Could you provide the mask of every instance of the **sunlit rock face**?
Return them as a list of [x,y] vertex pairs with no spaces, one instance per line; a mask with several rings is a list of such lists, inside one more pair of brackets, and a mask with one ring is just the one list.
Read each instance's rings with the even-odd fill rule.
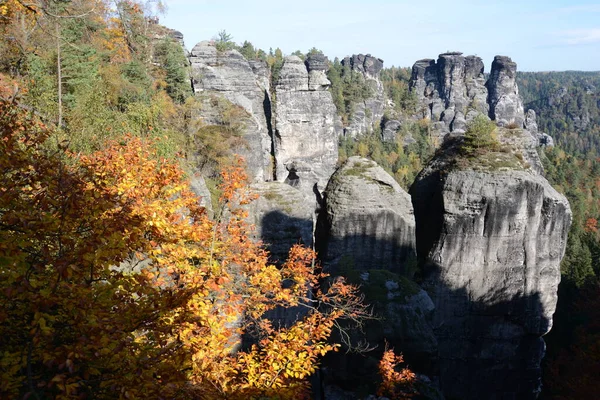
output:
[[271,137],[270,120],[271,116],[270,81],[270,71],[265,61],[247,61],[236,49],[219,53],[212,42],[204,41],[197,44],[192,50],[188,57],[191,65],[194,90],[197,97],[203,101],[201,113],[196,117],[206,124],[220,125],[224,123],[215,106],[216,98],[222,97],[239,109],[243,125],[242,143],[233,150],[244,158],[250,176],[255,182],[273,180],[273,168],[271,158]]
[[380,124],[383,116],[386,103],[386,98],[384,86],[380,79],[380,72],[383,67],[383,60],[369,55],[358,54],[342,59],[342,65],[350,68],[353,72],[361,74],[371,91],[370,95],[366,100],[355,103],[352,115],[352,117],[344,131],[346,137],[355,137],[373,131],[374,127]]
[[431,120],[435,129],[442,135],[451,131],[464,132],[466,128],[466,123],[473,119],[478,114],[488,115],[489,106],[487,102],[488,92],[485,86],[484,67],[481,58],[474,56],[465,57],[458,52],[440,54],[437,61],[430,59],[418,60],[413,67],[410,85],[411,91],[416,95],[419,106],[417,117]]
[[492,64],[490,75],[486,82],[484,74],[484,64],[479,56],[464,56],[459,52],[450,52],[439,55],[437,61],[430,59],[418,60],[413,67],[410,88],[418,99],[418,109],[415,118],[430,119],[434,129],[441,137],[450,132],[463,133],[467,128],[467,123],[479,114],[487,115],[500,126],[524,127],[525,115],[516,80],[516,63],[506,56],[496,56]]
[[276,108],[274,113],[275,127],[274,141],[275,175],[277,181],[286,182],[298,188],[309,197],[319,196],[324,189],[329,178],[334,172],[338,158],[338,138],[341,133],[341,122],[336,110],[331,94],[328,89],[329,83],[322,68],[317,61],[304,63],[298,56],[290,56],[285,58],[276,87]]

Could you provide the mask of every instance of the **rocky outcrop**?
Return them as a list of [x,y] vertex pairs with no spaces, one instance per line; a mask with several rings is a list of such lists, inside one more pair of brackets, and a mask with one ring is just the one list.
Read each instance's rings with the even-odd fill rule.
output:
[[437,157],[420,174],[410,190],[415,211],[418,256],[422,265],[423,287],[434,301],[433,324],[439,347],[439,375],[441,388],[447,398],[473,399],[490,398],[535,399],[541,388],[541,363],[545,347],[542,336],[550,330],[557,299],[557,289],[560,278],[560,262],[564,254],[567,236],[571,221],[571,212],[566,198],[551,187],[543,177],[530,168],[500,168],[493,170],[460,167],[461,163],[451,156],[451,149],[446,149],[444,158]]
[[525,119],[524,125],[527,130],[537,139],[538,146],[545,147],[554,147],[554,142],[553,138],[549,135],[538,130],[537,120],[535,111],[533,109],[529,109],[526,114]]
[[486,84],[488,91],[488,101],[490,109],[489,115],[491,119],[496,121],[499,126],[507,126],[512,125],[518,127],[522,127],[525,119],[522,101],[519,95],[518,88],[516,81],[516,73],[517,65],[509,57],[503,56],[496,56],[493,61],[489,79]]
[[269,93],[270,72],[266,63],[262,61],[248,61],[236,50],[218,52],[213,43],[205,41],[197,44],[192,50],[189,57],[191,63],[194,89],[197,96],[204,97],[202,114],[198,116],[204,123],[218,125],[223,124],[222,117],[215,111],[210,96],[219,96],[245,111],[246,115],[243,119],[244,128],[242,135],[244,143],[233,150],[244,157],[248,171],[254,181],[267,181],[272,179],[270,123],[271,103]]
[[251,190],[259,197],[248,205],[248,221],[256,228],[254,238],[263,241],[270,254],[272,262],[278,263],[287,259],[289,249],[294,245],[299,243],[309,247],[313,246],[314,205],[303,193],[287,184],[279,182],[264,182],[250,185]]
[[464,57],[460,52],[451,52],[440,55],[437,62],[430,59],[419,60],[414,64],[410,84],[411,91],[416,94],[420,107],[417,117],[429,119],[434,123],[434,127],[443,134],[451,131],[464,132],[466,128],[466,123],[480,113],[488,115],[487,92],[485,85],[484,66],[481,58],[474,56]]
[[307,63],[310,70],[301,59],[295,56],[285,58],[276,87],[277,106],[275,112],[274,154],[276,166],[275,174],[277,181],[286,182],[299,188],[308,197],[320,197],[320,193],[325,187],[329,178],[334,171],[337,161],[337,141],[341,131],[341,123],[330,93],[327,89],[329,82],[325,75],[325,70],[314,59],[308,58]]
[[419,109],[414,118],[424,118],[432,121],[434,129],[442,136],[449,132],[464,133],[467,123],[479,114],[487,115],[500,126],[523,127],[525,120],[523,107],[516,82],[516,64],[509,57],[496,56],[492,65],[490,76],[486,83],[484,72],[484,66],[481,58],[474,56],[465,57],[459,52],[439,54],[438,60],[426,59],[417,61],[413,66],[410,89],[418,97]]
[[371,95],[366,100],[356,103],[354,107],[351,120],[345,129],[344,134],[349,137],[354,137],[372,131],[374,126],[380,124],[384,113],[386,99],[383,84],[379,78],[379,74],[383,67],[383,60],[369,55],[358,54],[351,57],[347,57],[342,60],[342,65],[347,66],[354,72],[361,74],[366,83],[371,89]]
[[414,265],[415,250],[414,219],[410,197],[395,181],[392,177],[374,162],[360,157],[350,157],[332,177],[325,192],[325,209],[320,218],[316,234],[319,245],[318,249],[326,267],[335,272],[348,266],[360,271],[379,269],[408,274]]

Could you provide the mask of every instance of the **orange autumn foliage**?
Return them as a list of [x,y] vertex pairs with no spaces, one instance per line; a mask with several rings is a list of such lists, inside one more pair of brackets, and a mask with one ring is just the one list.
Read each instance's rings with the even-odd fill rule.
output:
[[379,396],[387,397],[391,399],[402,400],[413,398],[417,393],[414,388],[416,376],[412,371],[407,368],[402,366],[404,360],[402,355],[396,355],[392,349],[386,349],[379,363],[379,373],[382,379],[378,392]]
[[[43,145],[51,133],[32,116],[5,102],[0,102],[0,338],[0,398],[195,399],[244,399],[274,396],[284,399],[307,398],[309,386],[306,378],[316,370],[320,356],[339,347],[327,341],[337,319],[367,315],[355,288],[338,279],[325,291],[318,286],[325,276],[314,264],[314,251],[298,246],[291,249],[288,260],[280,267],[268,264],[266,251],[250,239],[239,204],[250,200],[245,191],[243,171],[238,165],[225,173],[222,200],[227,210],[224,221],[211,221],[187,186],[183,172],[175,165],[154,155],[152,144],[133,137],[109,144],[106,150],[78,158],[64,150],[50,151]],[[274,327],[264,315],[273,308],[304,306],[307,312],[289,327]],[[242,346],[242,334],[256,334],[250,345]]]

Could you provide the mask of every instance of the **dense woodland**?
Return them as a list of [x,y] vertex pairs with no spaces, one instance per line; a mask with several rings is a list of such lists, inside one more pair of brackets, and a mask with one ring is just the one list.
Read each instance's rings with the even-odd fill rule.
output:
[[545,362],[545,387],[544,398],[555,399],[590,398],[590,393],[597,393],[600,388],[597,378],[600,374],[600,330],[598,315],[600,296],[600,236],[598,222],[600,215],[600,87],[600,72],[568,72],[518,73],[519,88],[526,107],[536,110],[539,129],[551,135],[558,144],[553,148],[546,149],[541,153],[547,177],[554,186],[568,197],[573,211],[573,225],[570,232],[566,255],[561,265],[562,281],[559,290],[559,302],[555,317],[553,329],[546,338],[548,352]]
[[[185,52],[168,29],[156,24],[152,10],[140,1],[76,0],[0,1],[0,167],[0,277],[0,398],[244,398],[270,396],[293,398],[309,390],[307,378],[317,369],[320,357],[341,347],[328,339],[344,318],[358,323],[371,317],[357,288],[338,280],[326,291],[317,290],[325,276],[315,265],[312,250],[294,247],[287,262],[277,268],[269,264],[264,249],[250,242],[240,206],[252,196],[240,196],[245,186],[245,172],[229,149],[239,139],[243,119],[238,109],[227,102],[217,105],[223,124],[202,126],[191,117],[201,111],[203,99],[193,96]],[[544,397],[554,399],[587,398],[588,393],[598,393],[600,326],[600,226],[600,73],[565,72],[561,73],[519,73],[519,85],[526,107],[537,111],[540,130],[554,136],[557,146],[540,150],[548,179],[569,198],[575,217],[562,270],[559,307],[548,343]],[[357,154],[374,159],[407,189],[435,149],[428,120],[403,124],[394,143],[381,141],[381,125],[358,139],[340,139],[340,161]],[[371,94],[361,75],[334,59],[328,72],[332,95],[344,125],[351,119],[355,104]],[[390,105],[384,119],[412,114],[416,103],[408,88],[410,69],[391,67],[380,73]],[[411,397],[413,373],[400,367],[403,358],[387,351],[380,363],[380,394],[400,398]],[[266,60],[275,83],[285,56],[280,49],[262,51],[246,41],[238,45],[224,30],[214,37],[219,51],[236,48],[247,58]],[[187,188],[188,177],[199,170],[207,178],[220,219],[210,219]],[[276,307],[291,307],[305,304],[308,314],[288,328],[274,328],[263,315]],[[255,338],[248,347],[233,351],[242,334]],[[292,53],[303,58],[320,50]],[[403,140],[409,134],[415,141],[406,147]]]

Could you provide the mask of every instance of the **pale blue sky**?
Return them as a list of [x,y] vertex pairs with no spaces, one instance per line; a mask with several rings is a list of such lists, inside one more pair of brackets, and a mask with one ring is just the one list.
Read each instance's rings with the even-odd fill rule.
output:
[[166,15],[161,16],[161,23],[184,33],[186,46],[190,50],[198,41],[210,39],[224,28],[239,43],[247,40],[266,51],[279,47],[285,55],[299,49],[304,52],[313,47],[323,50],[331,59],[357,53],[369,53],[385,60],[385,66],[411,66],[417,60],[423,58],[436,58],[439,53],[449,50],[478,55],[483,58],[488,72],[494,55],[508,55],[516,62],[520,71],[575,70],[600,70],[600,1],[576,0],[505,0],[501,1],[469,0],[413,0],[409,1],[379,0],[266,0],[246,1],[166,0],[168,9]]

